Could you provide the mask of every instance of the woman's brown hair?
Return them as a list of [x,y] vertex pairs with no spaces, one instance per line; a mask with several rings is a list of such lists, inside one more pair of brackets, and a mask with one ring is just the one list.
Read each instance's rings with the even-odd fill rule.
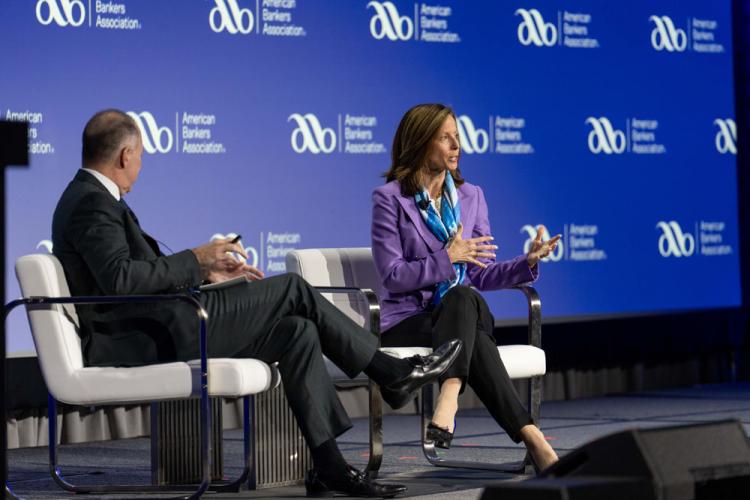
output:
[[[454,112],[451,108],[442,104],[419,104],[408,110],[401,119],[393,140],[392,151],[392,162],[390,168],[384,175],[388,182],[395,180],[399,181],[403,196],[415,196],[422,188],[420,174],[422,170],[426,165],[426,158],[430,148],[431,142],[447,117],[451,116],[456,119]],[[452,174],[456,186],[461,185],[464,181],[458,168]]]

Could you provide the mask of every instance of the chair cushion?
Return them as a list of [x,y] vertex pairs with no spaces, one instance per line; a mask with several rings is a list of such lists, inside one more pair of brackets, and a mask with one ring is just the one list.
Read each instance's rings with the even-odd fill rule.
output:
[[[84,406],[93,405],[101,405],[185,398],[200,395],[200,359],[187,362],[176,362],[135,367],[87,367],[75,370],[71,374],[66,383],[56,384],[48,384],[48,388],[55,399],[65,403]],[[256,359],[210,358],[209,362],[209,392],[210,396],[237,397],[259,393],[279,385],[280,378],[276,368]]]
[[[535,376],[540,376],[546,374],[546,358],[543,350],[529,345],[504,345],[498,347],[498,351],[511,379],[527,378]],[[432,348],[416,347],[402,347],[398,348],[388,347],[383,347],[382,351],[397,357],[404,358],[412,356],[416,354],[423,355],[427,355],[432,352]]]
[[[544,375],[546,371],[546,358],[544,350],[528,345],[504,345],[498,347],[498,351],[511,379],[518,379]],[[384,347],[379,350],[399,358],[405,358],[415,355],[429,355],[433,350],[425,347]],[[334,382],[342,382],[346,383],[350,381],[349,377],[327,358],[324,359],[329,373]],[[361,373],[350,382],[367,382],[367,376]]]
[[[352,287],[372,289],[376,294],[380,295],[380,280],[373,262],[370,248],[328,248],[324,249],[296,249],[286,254],[286,271],[299,274],[311,285],[317,287]],[[325,297],[358,325],[366,327],[368,305],[360,294],[324,293]]]
[[[74,371],[73,377],[77,384],[66,384],[51,394],[55,399],[65,403],[85,406],[130,403],[187,398],[199,395],[200,389],[200,360],[194,360],[187,363],[178,362],[150,365],[139,367],[88,367]],[[209,392],[210,396],[238,397],[262,392],[278,384],[279,378],[277,370],[261,361],[253,359],[237,359],[211,358],[209,362]]]
[[184,398],[190,397],[194,393],[190,366],[184,361],[138,367],[86,367],[73,371],[65,383],[52,385],[48,383],[48,388],[55,399],[61,402],[78,405],[101,405],[121,403],[137,403],[149,401]]
[[[280,377],[275,366],[270,366],[261,360],[246,358],[210,358],[208,362],[209,376],[209,394],[213,396],[236,397],[259,393],[275,387],[280,382]],[[200,374],[200,360],[193,360],[188,363],[193,373],[194,387],[200,390],[197,381]]]

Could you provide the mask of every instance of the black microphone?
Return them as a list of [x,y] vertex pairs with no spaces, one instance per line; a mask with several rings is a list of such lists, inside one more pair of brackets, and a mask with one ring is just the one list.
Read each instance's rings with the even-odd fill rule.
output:
[[429,206],[429,201],[425,199],[422,199],[417,203],[419,208],[422,210],[427,210]]

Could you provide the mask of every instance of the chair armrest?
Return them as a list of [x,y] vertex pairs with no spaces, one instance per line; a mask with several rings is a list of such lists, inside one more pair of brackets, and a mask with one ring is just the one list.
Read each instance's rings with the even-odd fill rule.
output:
[[313,287],[321,293],[342,294],[355,294],[362,295],[365,299],[367,303],[370,323],[370,330],[379,340],[380,334],[380,308],[377,295],[372,289],[367,288],[345,287],[320,286]]
[[541,301],[538,293],[532,286],[524,285],[520,285],[512,288],[520,291],[526,296],[528,307],[528,344],[541,349],[541,325],[542,321],[541,314]]
[[[11,311],[21,305],[68,304],[105,304],[182,301],[190,304],[196,311],[200,326],[199,335],[201,370],[201,391],[207,391],[208,385],[208,378],[206,324],[209,316],[198,300],[191,296],[180,294],[162,294],[160,295],[139,295],[97,296],[54,297],[34,296],[13,300],[4,306],[4,322]],[[3,337],[0,341],[5,342]],[[4,366],[4,359],[2,361]]]

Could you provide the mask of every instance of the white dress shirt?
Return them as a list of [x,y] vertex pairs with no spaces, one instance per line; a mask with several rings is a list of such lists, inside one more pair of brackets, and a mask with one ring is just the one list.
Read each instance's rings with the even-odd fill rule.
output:
[[119,187],[111,179],[99,172],[95,170],[86,168],[82,168],[83,171],[87,172],[95,177],[112,195],[119,202],[121,198]]

